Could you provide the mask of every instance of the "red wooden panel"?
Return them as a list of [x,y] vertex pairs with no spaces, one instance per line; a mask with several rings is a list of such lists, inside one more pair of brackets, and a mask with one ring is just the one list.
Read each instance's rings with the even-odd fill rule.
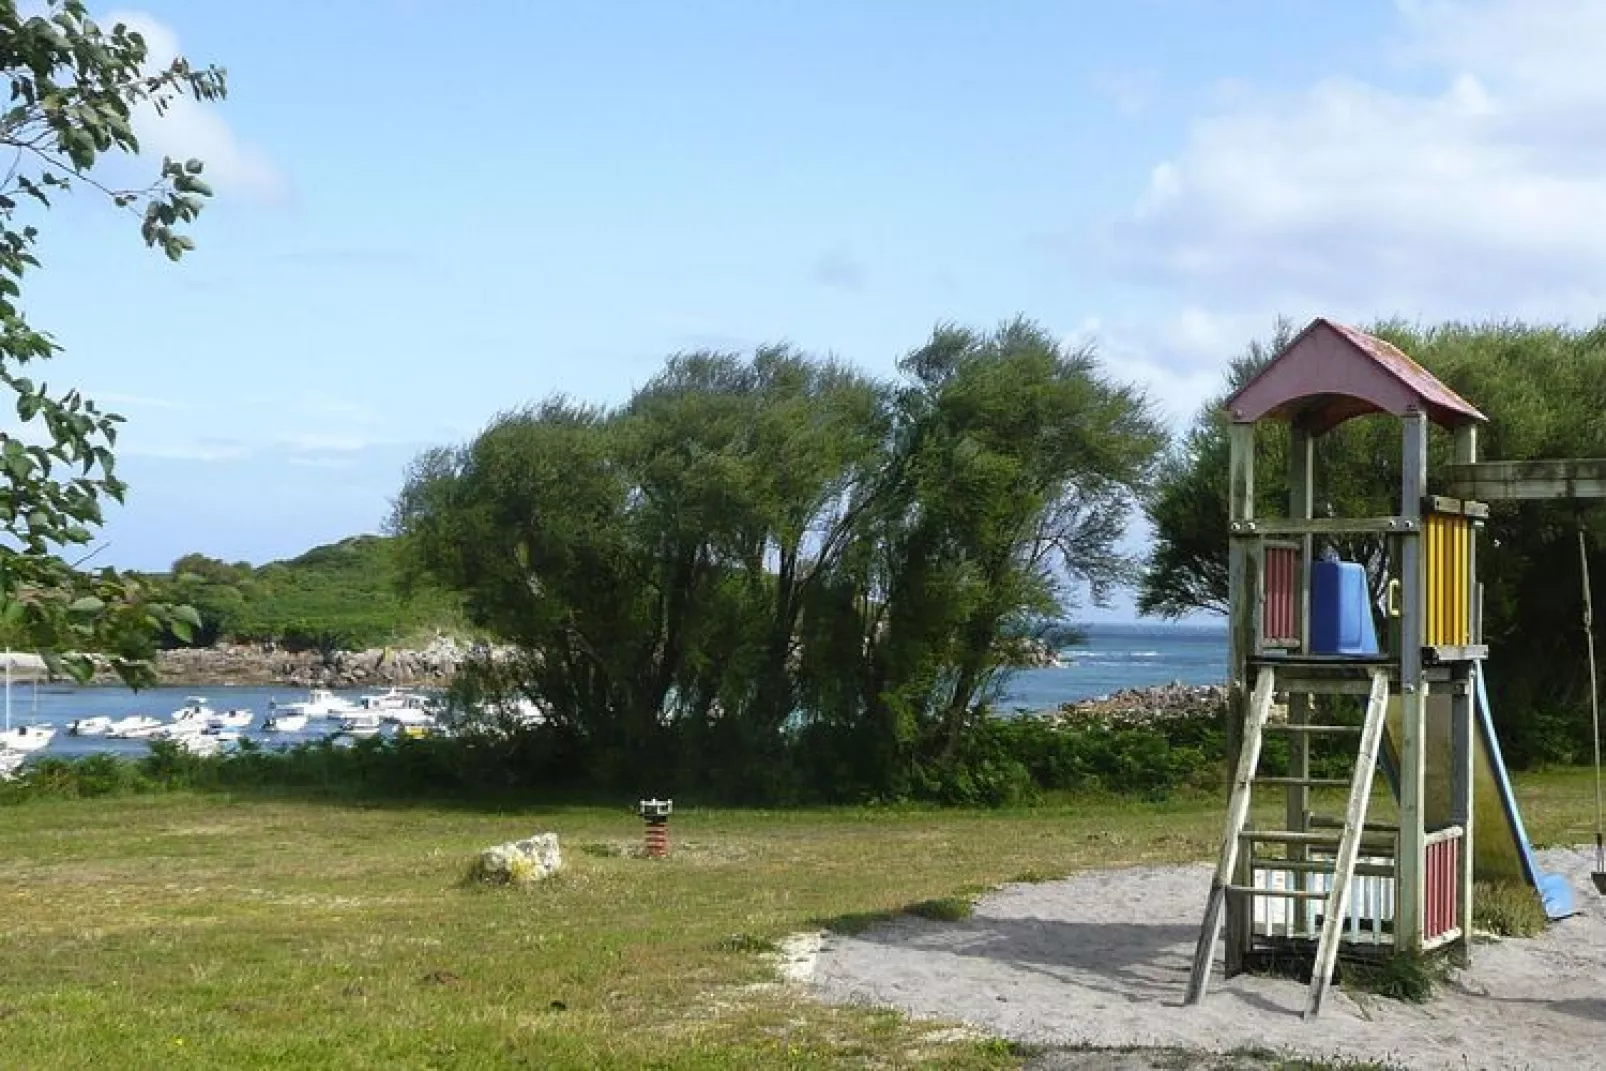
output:
[[1436,938],[1456,928],[1459,884],[1458,875],[1461,838],[1452,838],[1428,845],[1426,851],[1424,939]]
[[1265,549],[1264,603],[1262,633],[1266,641],[1287,641],[1297,639],[1296,579],[1298,564],[1298,553],[1295,547],[1269,546]]

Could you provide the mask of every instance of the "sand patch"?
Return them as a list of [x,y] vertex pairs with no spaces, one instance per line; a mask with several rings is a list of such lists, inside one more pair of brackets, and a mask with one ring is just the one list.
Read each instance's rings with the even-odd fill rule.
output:
[[1478,944],[1471,969],[1458,973],[1429,1004],[1413,1005],[1334,989],[1317,1021],[1301,1019],[1306,987],[1294,982],[1247,976],[1216,982],[1202,1006],[1188,1008],[1182,1001],[1211,871],[1208,865],[1089,872],[1056,882],[1008,886],[980,899],[972,919],[939,924],[905,916],[855,936],[825,935],[812,962],[811,983],[825,1000],[894,1007],[919,1016],[966,1022],[999,1036],[1032,1044],[1108,1048],[1139,1046],[1225,1052],[1245,1047],[1271,1047],[1307,1057],[1389,1061],[1412,1068],[1562,1068],[1606,1066],[1606,903],[1589,886],[1593,850],[1540,852],[1541,865],[1570,879],[1582,914],[1554,924],[1539,938]]

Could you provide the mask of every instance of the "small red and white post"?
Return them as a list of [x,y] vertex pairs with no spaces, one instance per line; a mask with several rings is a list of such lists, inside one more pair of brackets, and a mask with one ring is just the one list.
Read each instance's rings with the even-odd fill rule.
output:
[[640,801],[638,810],[646,825],[646,833],[645,837],[646,853],[649,858],[666,858],[669,854],[668,818],[672,812],[672,800],[649,799]]

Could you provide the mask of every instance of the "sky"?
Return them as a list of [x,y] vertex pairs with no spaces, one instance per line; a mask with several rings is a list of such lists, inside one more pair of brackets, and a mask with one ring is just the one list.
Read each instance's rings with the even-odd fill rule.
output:
[[[130,501],[109,513],[99,564],[161,569],[186,551],[258,563],[381,526],[411,458],[426,447],[465,441],[499,411],[560,392],[603,404],[622,401],[674,351],[787,342],[885,375],[941,321],[987,327],[1021,314],[1102,355],[1112,376],[1139,384],[1178,430],[1220,385],[1225,364],[1278,318],[1597,320],[1606,288],[1606,82],[1595,74],[1606,8],[1595,0],[1161,0],[959,3],[942,0],[539,3],[532,0],[376,0],[248,6],[191,0],[148,0],[145,7],[99,13],[144,31],[154,52],[227,67],[229,99],[139,120],[151,169],[163,153],[202,157],[218,195],[192,232],[198,249],[177,266],[141,245],[135,219],[82,197],[42,219],[41,271],[29,278],[24,307],[65,349],[45,378],[77,387],[129,419],[118,448]],[[1131,618],[1126,594],[1083,619]]]

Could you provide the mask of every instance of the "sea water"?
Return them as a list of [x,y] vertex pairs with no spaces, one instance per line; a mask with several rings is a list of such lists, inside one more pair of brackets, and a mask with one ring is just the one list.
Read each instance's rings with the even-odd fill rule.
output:
[[[249,727],[239,730],[242,736],[267,746],[303,743],[333,734],[341,728],[341,717],[309,719],[305,732],[296,733],[263,732],[263,722],[274,713],[274,705],[307,700],[307,690],[284,686],[272,687],[241,686],[155,687],[135,692],[123,686],[76,687],[71,685],[13,683],[11,690],[11,725],[42,723],[57,727],[57,734],[45,748],[31,754],[38,756],[69,757],[99,752],[138,756],[148,754],[148,742],[141,739],[125,740],[96,736],[75,737],[67,733],[72,721],[102,715],[115,719],[131,715],[151,716],[165,723],[191,697],[200,697],[216,712],[249,708],[254,715]],[[338,690],[334,693],[355,703],[359,696],[386,690],[372,688],[357,690]]]
[[[1063,703],[1103,696],[1125,689],[1179,682],[1196,685],[1223,683],[1226,673],[1226,632],[1222,626],[1134,624],[1099,624],[1087,626],[1085,643],[1061,651],[1065,666],[1018,670],[1006,677],[996,708],[1003,711],[1052,709]],[[242,735],[266,745],[306,742],[327,736],[340,728],[339,718],[311,719],[302,733],[264,733],[261,726],[276,704],[306,699],[306,691],[284,686],[157,687],[135,692],[120,686],[75,687],[61,684],[12,685],[12,725],[40,722],[56,726],[59,733],[38,755],[71,756],[103,751],[136,756],[148,753],[146,741],[70,736],[66,728],[76,719],[100,715],[118,718],[138,713],[165,721],[191,696],[202,696],[215,711],[250,708],[256,716]],[[364,690],[343,690],[335,693],[354,701]]]
[[1066,702],[1102,697],[1124,689],[1154,686],[1177,682],[1190,685],[1224,684],[1226,677],[1226,629],[1220,625],[1099,624],[1086,626],[1085,643],[1061,651],[1063,666],[1020,670],[1006,678],[997,708],[1003,711],[1052,709]]

